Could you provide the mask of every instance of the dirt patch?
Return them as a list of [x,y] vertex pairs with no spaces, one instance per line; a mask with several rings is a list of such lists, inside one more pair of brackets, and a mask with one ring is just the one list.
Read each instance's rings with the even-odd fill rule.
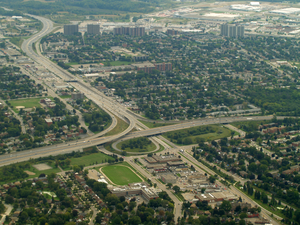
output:
[[21,109],[25,109],[25,106],[16,106],[15,108],[20,111]]
[[51,169],[53,168],[48,165],[44,163],[40,164],[33,165],[33,167],[34,167],[38,170],[40,171],[45,170]]
[[29,175],[34,175],[36,174],[30,171],[23,171]]

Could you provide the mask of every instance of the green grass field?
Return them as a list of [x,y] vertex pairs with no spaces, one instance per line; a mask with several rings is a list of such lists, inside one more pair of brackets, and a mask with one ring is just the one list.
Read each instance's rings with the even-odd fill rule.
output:
[[138,120],[149,128],[153,128],[172,125],[176,124],[174,123],[156,123],[148,122],[140,120]]
[[258,130],[258,126],[262,124],[268,124],[272,122],[271,120],[266,120],[262,121],[247,121],[235,122],[231,123],[231,125],[237,127],[237,128],[242,130],[246,132],[253,132]]
[[116,117],[117,121],[117,124],[115,128],[110,131],[106,134],[105,135],[105,136],[109,136],[118,134],[122,132],[128,128],[129,124],[128,124],[124,121],[122,120],[118,117]]
[[[136,148],[132,148],[132,149],[128,147],[129,148],[125,148],[124,151],[129,152],[147,152],[154,151],[156,148],[155,144],[152,141],[151,144],[147,145],[144,149]],[[128,144],[130,140],[126,140],[126,141],[121,142],[117,144],[117,148],[121,149],[124,150],[121,148],[122,146],[122,144]],[[138,139],[139,138],[132,138],[134,139],[130,139],[134,141]]]
[[112,165],[106,166],[102,168],[102,171],[114,184],[119,185],[127,185],[128,183],[141,182],[143,181],[132,171],[132,170],[125,166],[121,164],[116,164],[118,165]]
[[[168,132],[162,135],[166,138],[174,143],[178,145],[184,145],[197,144],[200,140],[209,141],[231,136],[231,130],[222,126],[216,125],[206,125],[208,126],[193,127],[191,128],[174,131]],[[204,128],[209,128],[208,133],[206,133],[198,135],[191,135],[192,132],[196,130],[200,127],[206,129]],[[178,139],[174,138],[177,137],[181,137],[182,141],[182,143],[177,143]],[[186,139],[190,139],[187,142]],[[174,137],[172,139],[172,136],[176,136]],[[212,132],[210,131],[213,130]]]
[[71,98],[71,95],[60,95],[62,96],[58,96],[63,99],[70,98]]
[[[40,100],[45,98],[29,98],[27,99],[11,100],[8,102],[12,105],[10,106],[13,106],[13,110],[16,112],[18,112],[19,111],[15,108],[18,106],[24,106],[26,108],[41,107]],[[53,98],[51,97],[46,97],[48,98],[53,100]]]
[[114,158],[110,156],[108,156],[100,152],[98,153],[96,153],[88,155],[78,158],[71,158],[71,165],[83,165],[88,166],[94,164],[105,163],[105,160],[111,159],[114,160]]
[[111,66],[116,66],[127,65],[132,64],[132,62],[124,61],[108,61],[104,62],[101,62],[105,65],[109,64]]

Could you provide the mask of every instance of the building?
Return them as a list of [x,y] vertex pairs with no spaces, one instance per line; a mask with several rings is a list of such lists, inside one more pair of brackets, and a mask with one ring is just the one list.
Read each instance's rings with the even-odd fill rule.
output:
[[51,124],[53,124],[53,123],[52,119],[48,118],[46,118],[45,121],[49,127]]
[[145,27],[117,27],[113,29],[113,30],[114,35],[122,35],[139,36],[144,36],[145,34]]
[[164,183],[168,184],[169,183],[173,184],[176,183],[176,178],[173,174],[169,173],[165,173],[167,174],[163,174],[161,175],[161,179]]
[[244,37],[244,26],[239,25],[227,24],[222,24],[221,27],[221,34],[222,36],[231,37]]
[[87,27],[87,33],[90,34],[100,34],[100,25],[98,24],[88,24]]
[[145,200],[150,201],[151,199],[155,199],[159,198],[155,191],[148,187],[149,186],[143,183],[137,183],[133,184],[128,184],[128,186],[118,187],[119,188],[113,187],[112,186],[111,193],[116,195],[117,197],[126,196],[140,196],[144,198]]
[[154,69],[161,71],[171,71],[172,69],[172,63],[159,63],[155,64],[148,62],[143,62],[145,63],[133,64],[131,65],[135,67],[139,71],[144,71],[146,73],[151,73],[153,70]]
[[69,87],[68,83],[51,83],[53,84],[51,85],[57,89],[64,89]]
[[178,30],[171,29],[167,29],[167,32],[165,32],[169,35],[178,35],[178,33],[179,35]]
[[85,97],[84,93],[76,92],[74,93],[73,94],[72,92],[71,97],[73,100],[82,99]]
[[225,192],[216,192],[205,194],[199,194],[195,195],[195,198],[199,199],[199,201],[207,201],[208,203],[219,202],[225,200],[229,201],[236,200],[237,198],[235,195],[227,191],[223,191]]
[[172,63],[161,63],[157,64],[153,64],[155,65],[155,69],[161,71],[171,71],[172,69]]
[[206,181],[207,181],[207,177],[205,175],[199,174],[197,175],[193,175],[188,177],[188,182],[191,184],[197,184],[202,183]]
[[64,35],[72,35],[78,32],[79,30],[79,29],[78,25],[64,25]]

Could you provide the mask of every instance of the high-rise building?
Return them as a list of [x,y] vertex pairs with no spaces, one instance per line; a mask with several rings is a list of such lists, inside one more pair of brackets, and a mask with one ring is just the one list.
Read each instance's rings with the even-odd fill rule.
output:
[[178,35],[178,30],[170,29],[168,29],[167,32],[168,35]]
[[100,25],[98,24],[88,24],[87,27],[87,33],[90,34],[100,34]]
[[78,32],[79,31],[78,26],[79,25],[64,25],[64,35],[73,35],[73,34]]
[[83,99],[85,97],[84,93],[76,92],[71,94],[71,98],[74,100]]
[[244,37],[244,26],[239,25],[223,24],[221,26],[221,34],[222,36],[233,37]]
[[144,36],[145,34],[145,27],[116,27],[115,29],[114,27],[113,33],[116,35],[122,35],[139,36]]
[[240,37],[244,37],[244,26],[238,26],[237,29],[237,36]]

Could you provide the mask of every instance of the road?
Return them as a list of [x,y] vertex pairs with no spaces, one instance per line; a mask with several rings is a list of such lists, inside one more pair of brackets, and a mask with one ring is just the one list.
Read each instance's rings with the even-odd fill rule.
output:
[[[22,50],[37,63],[43,65],[44,67],[58,76],[63,80],[73,80],[78,81],[72,83],[75,88],[83,93],[97,105],[110,114],[113,119],[113,124],[116,125],[115,115],[129,122],[129,127],[124,131],[117,135],[106,137],[99,137],[108,131],[106,130],[96,136],[90,137],[84,140],[76,142],[71,142],[67,144],[62,144],[54,146],[49,146],[28,151],[4,155],[0,157],[0,166],[22,161],[25,161],[31,158],[35,158],[50,155],[62,154],[91,146],[98,145],[117,140],[123,140],[137,137],[159,135],[166,132],[176,130],[197,126],[222,123],[226,124],[239,121],[258,120],[267,120],[272,119],[272,116],[249,117],[236,117],[208,118],[190,122],[180,123],[173,125],[150,129],[147,129],[142,123],[137,120],[137,116],[129,112],[126,108],[89,85],[83,81],[64,70],[43,56],[39,51],[36,53],[33,50],[32,45],[38,42],[40,38],[51,32],[53,28],[53,22],[43,17],[29,15],[39,20],[43,23],[44,27],[39,33],[24,41],[22,45]],[[181,210],[178,204],[180,204],[179,200],[168,190],[166,190],[175,203],[175,218],[181,217]],[[192,157],[187,155],[188,160],[193,164],[198,165],[209,173],[214,175],[214,172],[207,168]],[[147,173],[146,176],[149,177],[149,174],[140,167],[140,166],[130,161],[130,157],[124,159],[142,173],[142,174]],[[234,187],[230,188],[243,198],[249,200],[253,205],[257,205],[255,203],[239,190]],[[162,140],[162,136],[158,136],[153,139],[162,145],[167,146]],[[140,127],[146,129],[130,133],[129,132],[136,127]],[[262,208],[262,214],[271,220],[267,213],[271,213]],[[159,183],[156,184],[164,190],[165,186]],[[172,151],[178,151],[177,146]],[[166,142],[171,146],[175,144]],[[274,220],[273,224],[278,225]],[[167,150],[171,150],[168,145]]]
[[[21,131],[22,133],[26,134],[26,130],[25,126],[23,122],[23,119],[15,112],[8,106],[10,110],[16,118],[17,119],[20,121]],[[2,100],[0,100],[0,101],[3,105],[7,106],[6,102]]]
[[[55,97],[59,98],[61,102],[62,102],[66,105],[66,109],[70,110],[68,111],[73,111],[74,109],[71,105],[66,102],[66,100],[57,95],[51,88],[47,86],[48,94],[48,96]],[[81,127],[83,127],[87,130],[87,134],[91,136],[93,134],[88,128],[85,123],[81,113],[80,111],[76,110],[76,114],[79,118],[78,117],[78,122],[79,122]],[[43,82],[40,80],[39,80],[28,71],[28,70],[21,68],[22,73],[26,74],[28,76],[36,82],[36,84],[40,84],[44,86]]]
[[0,222],[1,225],[4,224],[5,220],[6,220],[6,216],[8,216],[11,212],[13,208],[13,206],[11,205],[4,204],[6,208],[6,210],[1,219]]

